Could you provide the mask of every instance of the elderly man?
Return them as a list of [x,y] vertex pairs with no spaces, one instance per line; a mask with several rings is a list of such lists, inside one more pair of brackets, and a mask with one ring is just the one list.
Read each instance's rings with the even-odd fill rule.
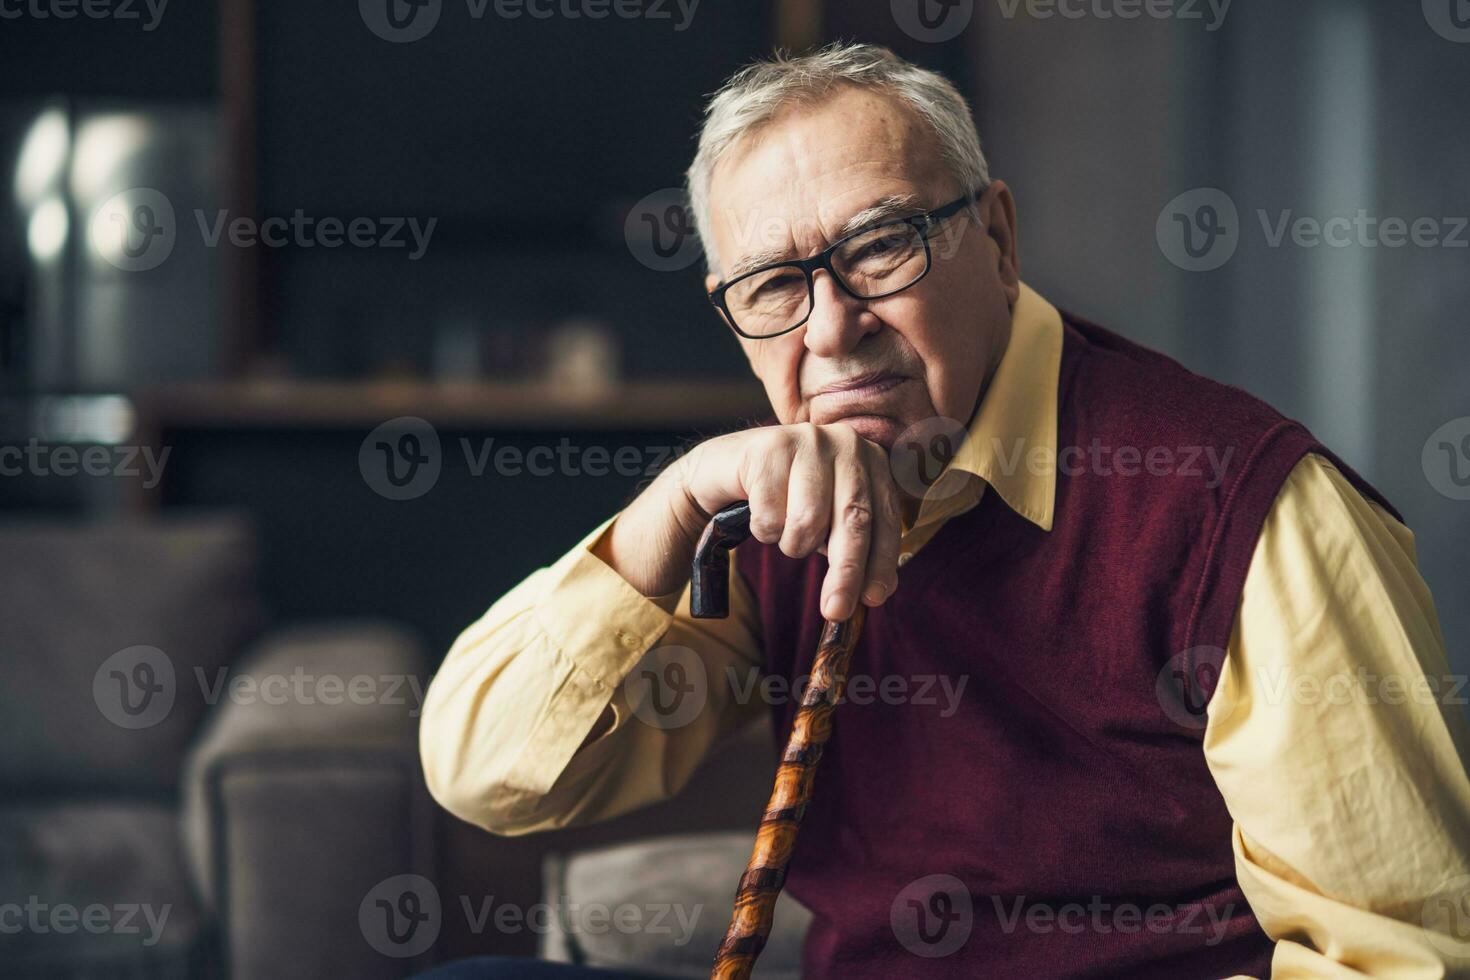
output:
[[[711,100],[688,185],[710,268],[709,294],[766,389],[778,421],[701,443],[555,565],[535,572],[460,636],[429,691],[421,748],[430,789],[451,812],[500,834],[518,834],[619,815],[678,792],[715,741],[769,706],[715,680],[701,714],[681,727],[651,727],[635,717],[622,681],[652,649],[676,644],[696,650],[710,679],[753,669],[795,681],[808,669],[821,624],[869,607],[856,661],[866,676],[951,679],[952,710],[879,700],[840,710],[786,885],[812,913],[804,970],[812,978],[1008,977],[1444,976],[1455,971],[1456,936],[1437,932],[1431,903],[1463,901],[1470,828],[1466,722],[1441,700],[1449,674],[1431,597],[1415,567],[1413,537],[1388,502],[1302,427],[1257,400],[1055,308],[1021,281],[1016,207],[1007,185],[990,177],[965,101],[946,80],[872,46],[844,45],[747,67]],[[729,620],[691,619],[687,586],[693,546],[712,513],[748,499],[753,539],[736,553]],[[895,932],[890,909],[907,888],[922,915],[966,904],[974,921],[958,949],[920,949]],[[790,728],[790,700],[775,706],[778,732]],[[466,964],[463,975],[495,976],[493,964]],[[1033,929],[1041,908],[1058,927]]]

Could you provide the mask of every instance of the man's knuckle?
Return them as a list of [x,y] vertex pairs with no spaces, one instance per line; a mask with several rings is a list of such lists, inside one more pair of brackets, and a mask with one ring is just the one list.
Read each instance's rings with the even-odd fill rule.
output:
[[867,533],[873,525],[874,515],[872,507],[868,499],[864,496],[851,499],[844,504],[840,515],[843,526],[850,531],[862,533]]

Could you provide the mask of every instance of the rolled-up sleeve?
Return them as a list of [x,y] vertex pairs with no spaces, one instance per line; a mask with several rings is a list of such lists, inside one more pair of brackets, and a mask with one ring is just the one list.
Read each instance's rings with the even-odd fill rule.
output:
[[[669,797],[680,790],[718,739],[763,710],[755,700],[736,696],[750,687],[724,681],[759,669],[760,649],[753,600],[740,577],[732,572],[731,615],[723,620],[694,620],[689,613],[689,592],[646,598],[592,552],[615,518],[598,527],[553,565],[537,570],[494,604],[457,639],[427,690],[419,748],[429,789],[440,804],[460,818],[500,834],[517,834],[610,818]],[[645,703],[658,689],[625,682],[637,668],[666,668],[676,663],[693,708],[663,718]]]
[[1272,977],[1470,977],[1470,782],[1466,775],[1465,684],[1449,668],[1431,596],[1416,568],[1412,533],[1384,510],[1363,498],[1331,463],[1313,454],[1294,469],[1267,519],[1248,573],[1234,635],[1208,715],[1205,758],[1234,818],[1233,843],[1238,881],[1266,933],[1276,941]]

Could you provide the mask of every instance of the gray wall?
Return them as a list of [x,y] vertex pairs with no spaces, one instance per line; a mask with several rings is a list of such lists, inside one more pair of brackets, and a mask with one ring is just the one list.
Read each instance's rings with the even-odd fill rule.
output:
[[[1433,590],[1453,670],[1470,670],[1470,503],[1444,494],[1450,458],[1425,442],[1445,422],[1470,415],[1470,247],[1297,246],[1289,235],[1274,248],[1260,219],[1353,217],[1360,208],[1379,219],[1470,216],[1470,37],[1451,41],[1430,27],[1432,3],[1376,4],[1360,0],[1310,0],[1294,4],[1234,3],[1213,32],[1200,20],[1036,17],[995,0],[981,0],[969,33],[978,67],[975,105],[994,173],[1012,183],[1018,202],[1023,276],[1053,301],[1171,354],[1202,373],[1242,386],[1304,422],[1395,502],[1417,534],[1420,567]],[[1177,195],[1201,187],[1220,188],[1238,208],[1236,251],[1222,266],[1188,272],[1166,258],[1154,231],[1161,213]],[[1456,223],[1440,222],[1439,233],[1448,237]]]

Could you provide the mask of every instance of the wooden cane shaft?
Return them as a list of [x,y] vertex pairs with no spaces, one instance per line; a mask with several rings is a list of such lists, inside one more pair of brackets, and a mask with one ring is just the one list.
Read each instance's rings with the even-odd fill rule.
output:
[[776,900],[784,884],[787,865],[793,852],[804,811],[811,797],[817,767],[831,732],[832,712],[843,691],[852,656],[867,612],[860,603],[852,617],[841,623],[827,622],[813,662],[810,678],[796,712],[771,795],[759,827],[752,855],[740,882],[729,928],[716,956],[711,975],[712,980],[747,980],[770,932]]

